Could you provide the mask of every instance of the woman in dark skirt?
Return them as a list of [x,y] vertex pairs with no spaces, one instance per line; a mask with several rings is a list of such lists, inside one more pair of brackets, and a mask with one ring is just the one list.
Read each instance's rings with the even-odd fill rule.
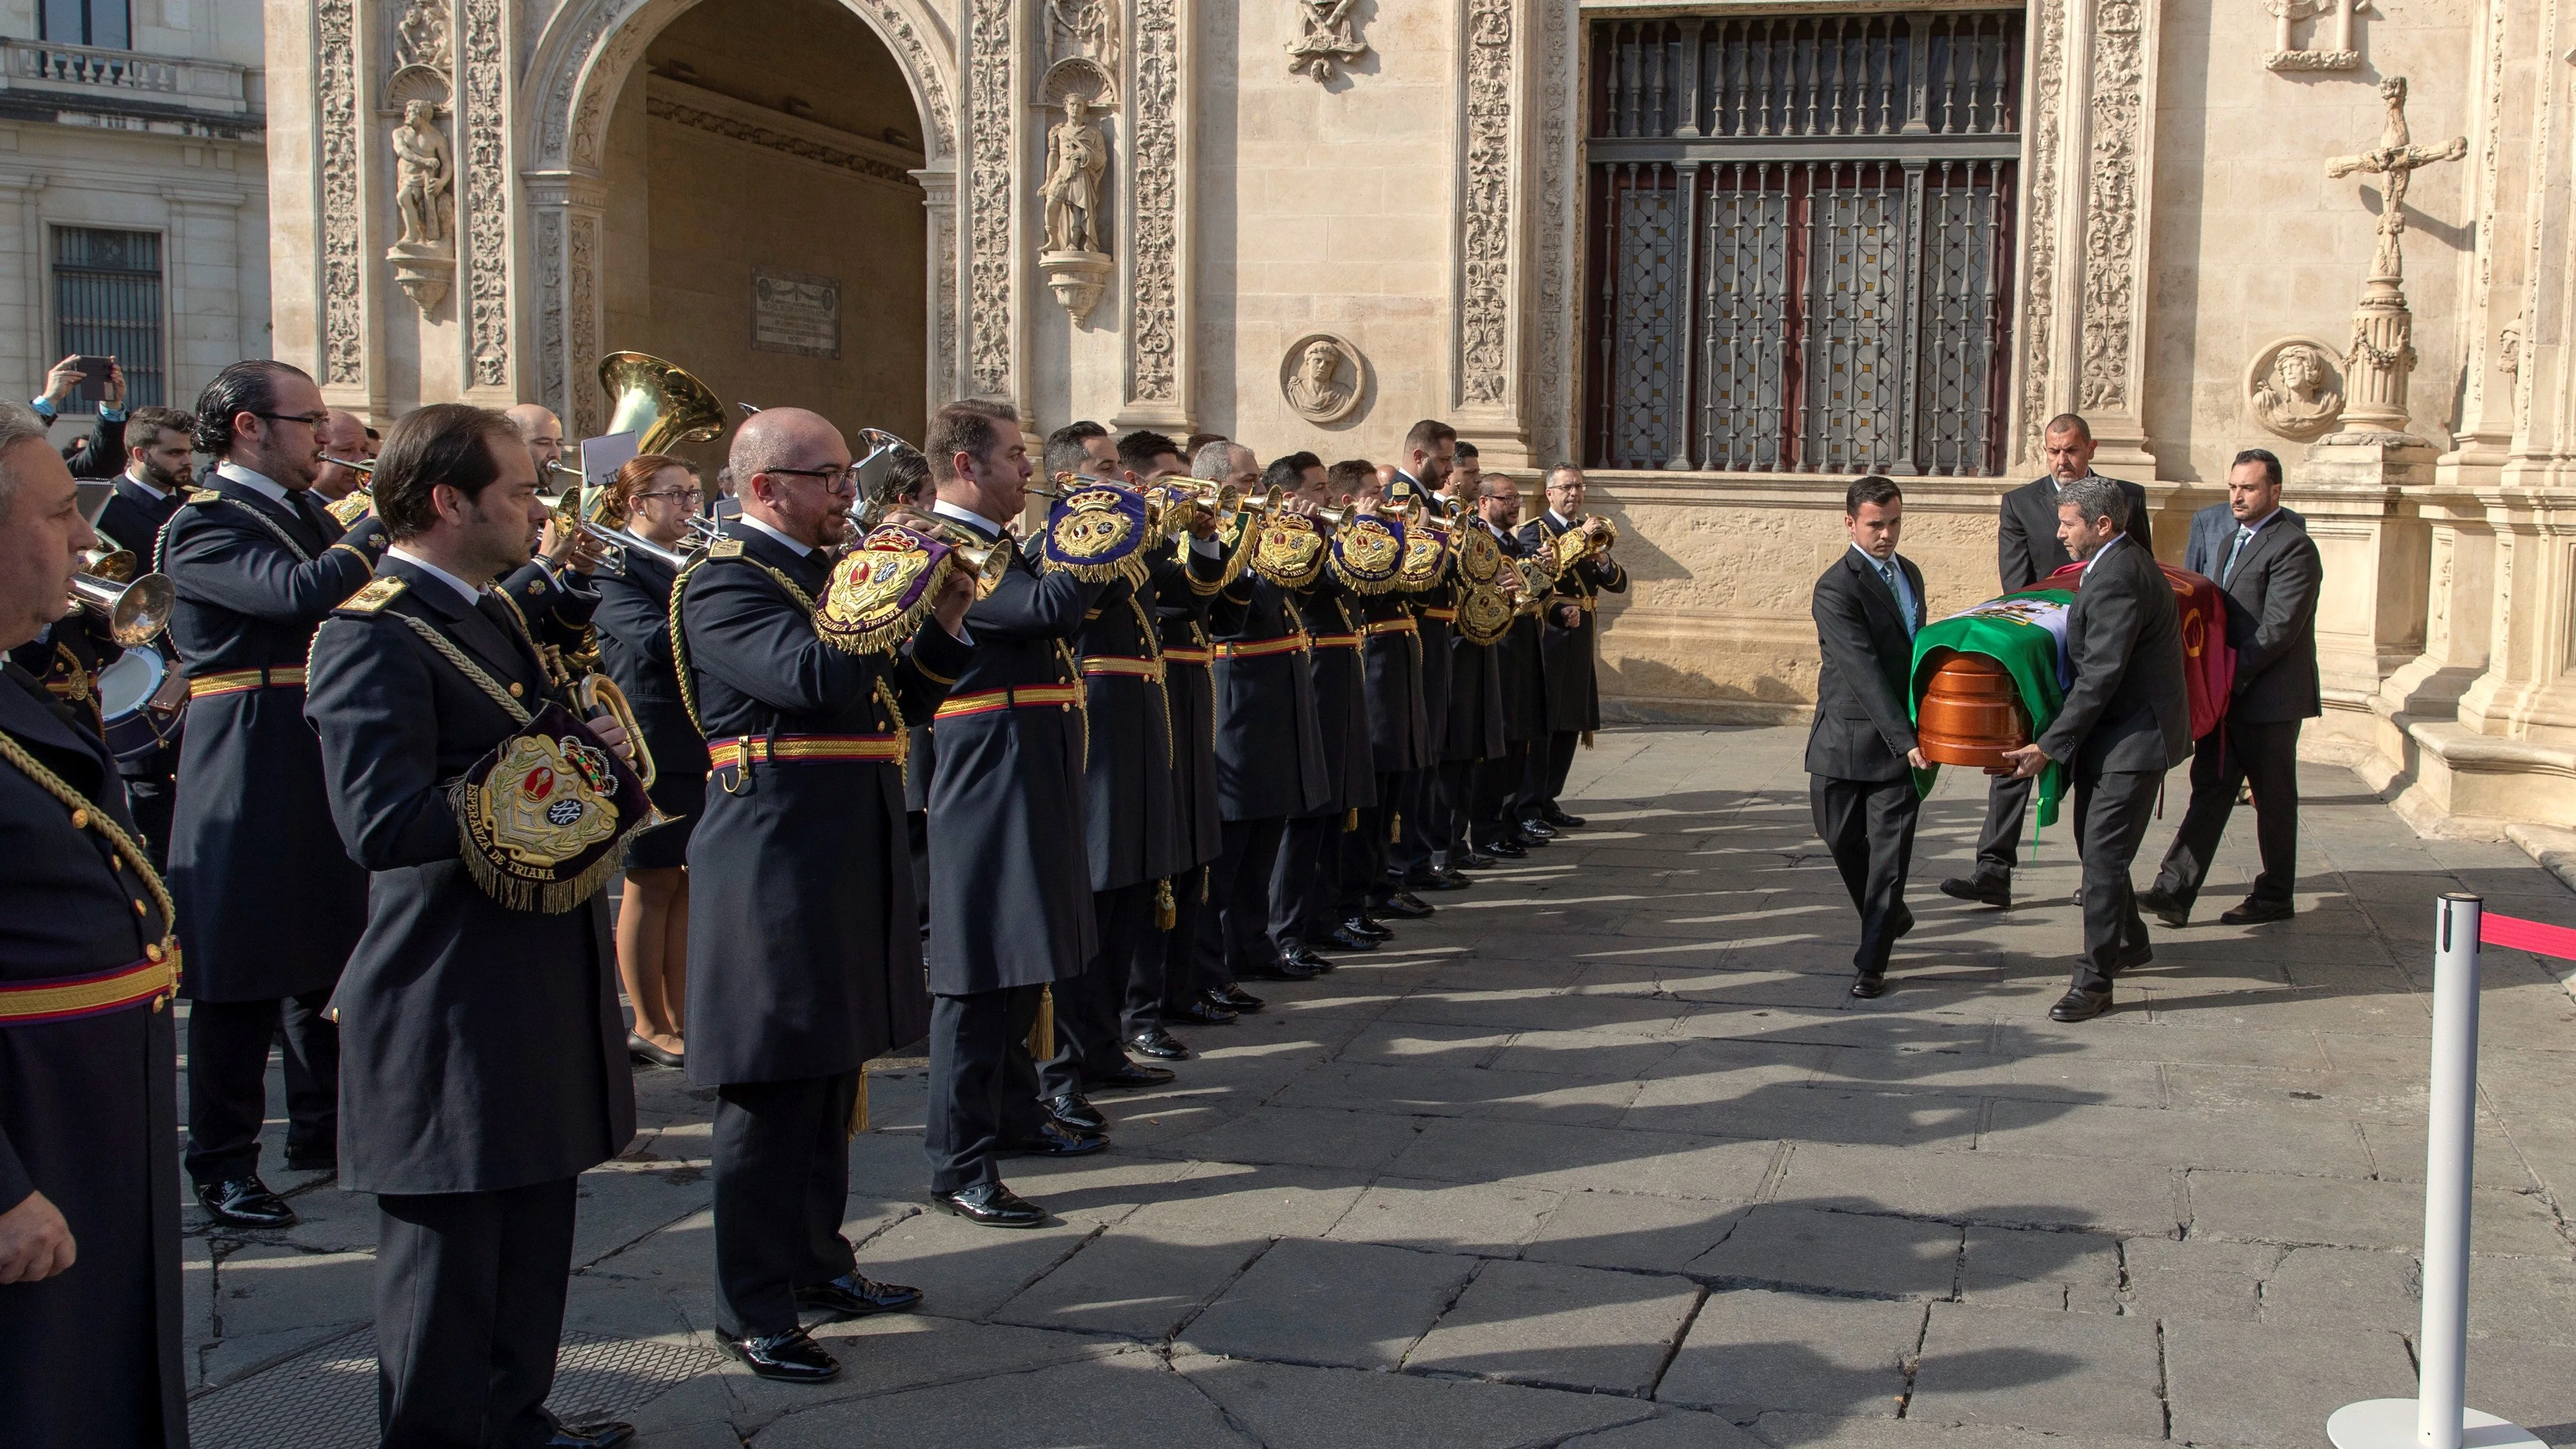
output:
[[[649,797],[668,822],[629,836],[616,934],[619,972],[635,1018],[628,1050],[641,1061],[675,1067],[684,1064],[688,891],[685,857],[689,836],[703,807],[709,752],[683,706],[675,674],[668,605],[676,573],[661,560],[629,548],[619,568],[601,567],[594,579],[602,600],[593,619],[605,670],[630,701],[658,770]],[[695,468],[666,454],[642,454],[625,464],[608,487],[601,518],[643,539],[677,551],[688,534],[688,520],[701,506],[702,492]]]

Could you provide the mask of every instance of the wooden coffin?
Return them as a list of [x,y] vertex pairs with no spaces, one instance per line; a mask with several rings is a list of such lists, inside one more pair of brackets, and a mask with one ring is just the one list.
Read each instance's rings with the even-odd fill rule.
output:
[[1926,758],[1936,763],[2000,770],[2009,768],[2003,753],[2030,743],[2030,723],[2010,674],[2001,663],[1981,655],[1941,651],[1920,703],[1917,722],[1918,742]]

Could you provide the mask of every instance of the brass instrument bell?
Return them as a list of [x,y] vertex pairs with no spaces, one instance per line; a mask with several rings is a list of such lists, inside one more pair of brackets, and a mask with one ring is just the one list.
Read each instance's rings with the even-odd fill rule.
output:
[[[72,599],[81,606],[107,622],[112,639],[128,648],[142,646],[161,634],[166,627],[175,602],[175,589],[165,577],[156,573],[130,579],[75,572],[72,583]],[[120,552],[108,561],[122,557],[130,570],[133,555]]]
[[711,389],[685,370],[662,359],[641,352],[619,351],[602,358],[598,372],[602,387],[616,403],[607,434],[635,433],[638,453],[666,452],[678,444],[711,440],[723,431],[728,413]]
[[83,550],[77,555],[79,572],[100,579],[112,582],[127,582],[133,579],[138,563],[137,557],[132,551],[118,547]]

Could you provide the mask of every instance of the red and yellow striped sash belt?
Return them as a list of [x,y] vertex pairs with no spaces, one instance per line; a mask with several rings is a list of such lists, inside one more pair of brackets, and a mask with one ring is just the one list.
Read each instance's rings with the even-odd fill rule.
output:
[[1094,655],[1081,659],[1080,671],[1085,677],[1104,676],[1121,676],[1136,677],[1159,682],[1164,676],[1164,666],[1162,660],[1144,657]]
[[1084,703],[1081,686],[1066,684],[1048,684],[982,691],[961,695],[952,695],[939,706],[934,718],[943,720],[1010,709],[1052,706],[1071,709]]
[[1364,645],[1364,636],[1358,632],[1343,634],[1325,634],[1313,636],[1313,646],[1319,649],[1332,648],[1361,649]]
[[785,734],[774,736],[747,736],[709,742],[711,771],[763,763],[832,762],[901,762],[908,740],[898,734]]
[[1166,647],[1162,657],[1166,666],[1176,664],[1209,665],[1214,657],[1214,650],[1208,648]]
[[306,668],[300,666],[275,666],[220,672],[191,677],[188,690],[192,699],[248,692],[264,688],[303,688],[306,682]]
[[1226,660],[1245,659],[1307,651],[1311,646],[1309,639],[1302,633],[1269,639],[1245,641],[1221,641],[1213,645],[1217,658]]
[[1363,626],[1362,632],[1372,637],[1389,634],[1418,632],[1416,620],[1409,615],[1403,617],[1369,622]]
[[177,986],[179,963],[176,951],[159,960],[147,959],[112,970],[81,975],[0,984],[0,1026],[34,1025],[96,1016],[149,1003],[157,1010]]
[[1455,622],[1458,610],[1452,606],[1444,608],[1425,608],[1420,611],[1421,618],[1444,622]]

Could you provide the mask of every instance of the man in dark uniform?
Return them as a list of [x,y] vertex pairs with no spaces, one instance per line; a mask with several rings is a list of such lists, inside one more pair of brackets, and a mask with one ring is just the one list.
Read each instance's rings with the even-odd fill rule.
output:
[[[1467,879],[1445,862],[1454,844],[1440,800],[1438,777],[1448,734],[1448,696],[1457,598],[1445,555],[1434,577],[1407,581],[1403,602],[1417,624],[1413,639],[1418,657],[1425,730],[1423,751],[1401,785],[1395,825],[1386,848],[1386,867],[1406,889],[1443,891],[1467,888]],[[1409,430],[1404,445],[1404,460],[1384,494],[1388,509],[1402,514],[1419,499],[1433,534],[1444,530],[1443,494],[1454,462],[1455,429],[1443,422],[1423,418]]]
[[[1540,654],[1540,621],[1536,611],[1518,611],[1495,656],[1502,699],[1504,754],[1480,770],[1475,791],[1475,824],[1472,838],[1483,852],[1501,858],[1521,858],[1553,837],[1553,827],[1523,816],[1518,808],[1532,746],[1543,747],[1547,737],[1545,689]],[[1510,567],[1528,555],[1517,532],[1522,497],[1517,483],[1505,475],[1482,475],[1477,525],[1489,530]],[[1516,572],[1502,580],[1507,592],[1517,587]]]
[[[190,415],[162,406],[136,408],[127,423],[128,462],[99,518],[100,531],[137,555],[139,568],[152,570],[162,530],[183,504],[194,420]],[[135,820],[155,861],[166,865],[180,751],[175,738],[149,755],[117,765],[126,785]],[[155,643],[167,653],[170,647],[166,639]]]
[[1037,1227],[1046,1214],[1001,1182],[997,1158],[1010,1151],[1076,1156],[1104,1148],[1106,1137],[1067,1128],[1045,1110],[1028,1042],[1047,986],[1075,979],[1099,951],[1088,859],[1066,845],[1084,837],[1084,691],[1069,643],[1109,585],[1038,567],[1011,543],[1004,524],[1022,511],[1031,466],[1015,415],[1006,404],[966,399],[936,412],[926,444],[937,498],[929,511],[955,530],[1010,553],[1008,573],[967,614],[966,629],[976,648],[933,720],[935,767],[930,793],[930,1093],[925,1134],[934,1207],[997,1228]]
[[[183,1449],[188,1440],[182,1351],[177,1168],[168,1148],[176,1126],[172,990],[180,964],[166,891],[133,836],[111,761],[96,735],[15,663],[0,674],[0,908],[0,1346],[0,1402],[13,1440],[32,1445]],[[16,648],[65,614],[76,552],[94,545],[72,478],[32,414],[0,406],[0,650]]]
[[832,1379],[841,1365],[799,1325],[800,1306],[846,1316],[911,1308],[920,1292],[864,1278],[841,1231],[848,1193],[848,1144],[865,1061],[926,1032],[929,1012],[901,810],[905,722],[927,718],[971,654],[958,632],[976,586],[969,571],[952,570],[927,625],[894,658],[846,652],[817,633],[813,610],[830,583],[829,549],[847,539],[858,483],[844,438],[826,419],[799,408],[769,408],[740,425],[728,454],[744,509],[703,561],[685,574],[679,608],[694,716],[709,742],[713,787],[690,845],[689,1075],[714,1089],[715,1257],[726,1349],[762,1377],[802,1383]]
[[[520,612],[486,583],[527,560],[545,514],[528,457],[499,413],[443,403],[410,413],[391,428],[373,487],[378,519],[395,534],[380,576],[331,615],[314,638],[305,712],[316,734],[338,836],[370,878],[366,929],[330,1002],[343,1031],[343,1186],[379,1196],[376,1316],[380,1443],[390,1449],[500,1444],[601,1449],[632,1437],[625,1423],[566,1426],[547,1410],[572,1259],[578,1175],[624,1150],[636,1124],[604,883],[617,858],[613,836],[597,866],[561,881],[562,900],[505,904],[501,883],[483,884],[501,838],[482,846],[468,834],[455,787],[548,706],[572,707]],[[625,751],[623,732],[604,722],[587,729],[597,748]],[[558,806],[578,797],[570,785],[545,797]]]
[[[1376,804],[1362,811],[1356,829],[1344,836],[1345,871],[1359,883],[1360,899],[1351,903],[1353,911],[1412,919],[1432,915],[1434,908],[1413,894],[1391,863],[1402,832],[1421,828],[1406,820],[1413,774],[1434,758],[1425,704],[1423,658],[1417,620],[1407,597],[1388,591],[1358,596]],[[1382,494],[1371,464],[1348,459],[1328,469],[1327,492],[1377,507]]]
[[2066,649],[2075,676],[2058,714],[2035,742],[2005,755],[2019,776],[2034,777],[2052,760],[2065,761],[2073,789],[2072,822],[2081,862],[2084,945],[2069,989],[2048,1013],[2060,1023],[2087,1020],[2110,1008],[2114,977],[2153,958],[2130,877],[2166,772],[2191,754],[2189,705],[2178,611],[2172,587],[2144,543],[2124,532],[2127,495],[2109,479],[2087,478],[2068,483],[2059,506],[2061,542],[2087,568],[2067,618]]
[[[1294,597],[1311,641],[1316,713],[1328,793],[1322,809],[1289,822],[1274,883],[1274,937],[1299,936],[1297,963],[1319,972],[1332,969],[1322,950],[1366,951],[1392,937],[1392,931],[1369,914],[1368,895],[1373,879],[1361,875],[1348,844],[1379,799],[1367,692],[1365,612],[1361,599],[1328,569]],[[1326,506],[1327,474],[1311,453],[1295,455],[1306,463],[1290,492],[1307,508]]]
[[303,714],[306,658],[317,625],[369,581],[386,535],[373,516],[346,533],[309,494],[326,409],[311,377],[286,363],[250,360],[223,369],[200,396],[195,445],[217,460],[203,487],[163,530],[158,557],[178,596],[169,632],[192,683],[169,860],[189,964],[189,1171],[206,1212],[228,1227],[279,1227],[296,1217],[257,1174],[268,1049],[283,1027],[290,1169],[329,1171],[336,1163],[338,1056],[335,1028],[321,1012],[368,919],[368,878],[333,827],[317,741]]
[[[1542,615],[1541,650],[1546,698],[1548,735],[1543,745],[1533,744],[1519,808],[1523,815],[1560,831],[1579,827],[1585,822],[1564,812],[1557,801],[1567,779],[1578,740],[1600,728],[1595,615],[1601,592],[1624,593],[1629,585],[1624,569],[1606,553],[1595,553],[1562,570]],[[1585,480],[1580,468],[1562,462],[1550,470],[1544,483],[1548,510],[1520,530],[1524,551],[1552,546],[1584,518]]]
[[[2069,413],[2051,419],[2042,432],[2050,474],[2006,493],[1999,506],[1998,560],[2002,591],[2007,594],[2031,589],[2074,560],[2058,537],[2058,506],[2068,485],[2085,478],[2101,478],[2090,465],[2098,447],[2082,417]],[[2011,903],[2011,876],[2017,862],[2019,838],[2036,779],[2005,774],[1990,781],[1988,814],[1979,839],[1972,875],[1942,880],[1940,889],[1949,896],[2006,909]],[[2126,499],[2126,533],[2151,558],[2153,547],[2146,495],[2142,485],[2107,478]]]
[[[1446,720],[1431,802],[1437,846],[1433,865],[1449,872],[1493,867],[1500,858],[1477,849],[1473,817],[1481,777],[1498,767],[1506,747],[1500,665],[1501,639],[1477,643],[1464,627],[1453,628],[1448,646],[1450,675]],[[1440,497],[1453,512],[1446,526],[1452,538],[1449,592],[1454,612],[1466,602],[1470,588],[1501,588],[1504,562],[1500,549],[1483,550],[1486,534],[1477,507],[1482,469],[1476,468],[1469,479],[1454,471]],[[1494,573],[1480,583],[1467,576],[1465,547],[1474,546]]]
[[1903,897],[1919,815],[1919,800],[1910,771],[1930,767],[1918,746],[1909,708],[1913,637],[1927,619],[1920,570],[1895,552],[1902,532],[1903,499],[1893,480],[1874,475],[1856,480],[1847,490],[1845,524],[1850,546],[1827,567],[1814,586],[1811,611],[1818,630],[1822,663],[1804,764],[1811,777],[1811,804],[1817,835],[1826,843],[1860,917],[1852,997],[1867,999],[1882,995],[1891,946],[1914,925]]

